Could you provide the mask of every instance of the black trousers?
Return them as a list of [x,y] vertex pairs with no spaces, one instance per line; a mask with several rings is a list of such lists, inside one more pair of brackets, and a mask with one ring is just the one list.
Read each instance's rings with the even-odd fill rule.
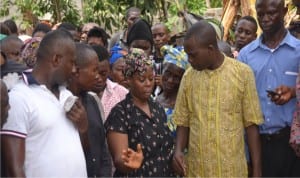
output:
[[295,153],[289,145],[290,130],[289,126],[279,131],[279,133],[273,135],[261,134],[262,154],[262,173],[263,177],[300,177],[300,158],[297,157]]

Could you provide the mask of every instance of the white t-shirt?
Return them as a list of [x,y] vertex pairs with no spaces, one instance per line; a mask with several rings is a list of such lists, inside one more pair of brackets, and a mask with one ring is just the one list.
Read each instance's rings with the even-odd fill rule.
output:
[[4,135],[11,135],[26,139],[25,140],[25,163],[24,168],[26,177],[87,177],[85,158],[84,156],[78,131],[70,120],[66,116],[63,105],[67,97],[73,94],[64,87],[60,87],[60,93],[59,100],[43,85],[27,85],[22,81],[12,88],[12,89],[9,93],[9,101],[11,108],[9,111],[8,119],[1,132]]

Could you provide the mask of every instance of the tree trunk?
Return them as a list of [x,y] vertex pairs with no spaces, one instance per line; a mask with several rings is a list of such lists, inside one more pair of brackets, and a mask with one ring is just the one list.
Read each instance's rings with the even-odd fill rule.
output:
[[161,2],[163,13],[163,17],[164,21],[167,21],[168,17],[167,3],[165,0],[161,0]]
[[229,35],[230,28],[232,27],[232,23],[233,24],[239,8],[240,6],[240,1],[238,0],[227,0],[223,7],[224,7],[223,13],[222,17],[221,22],[224,28],[224,33],[223,40],[226,41],[228,39]]
[[59,22],[61,22],[61,18],[60,3],[59,5],[60,0],[53,0],[52,3],[53,3],[53,7],[56,18],[53,20],[55,20],[55,24]]
[[207,8],[211,8],[211,5],[210,0],[206,0],[206,4]]
[[252,16],[254,15],[252,10],[251,7],[251,2],[248,0],[240,0],[240,2],[242,9],[241,7],[242,16],[246,16],[250,15],[248,16]]

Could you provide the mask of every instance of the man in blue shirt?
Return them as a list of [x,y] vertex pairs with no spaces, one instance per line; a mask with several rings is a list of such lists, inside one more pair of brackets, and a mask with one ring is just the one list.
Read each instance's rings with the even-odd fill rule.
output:
[[[284,5],[284,0],[257,0],[256,3],[257,18],[263,33],[259,38],[242,49],[239,54],[238,59],[251,67],[255,74],[257,88],[265,121],[260,127],[262,146],[262,175],[270,177],[289,176],[300,176],[300,160],[295,154],[289,145],[290,126],[292,121],[292,116],[296,105],[295,92],[296,78],[300,61],[300,41],[293,37],[284,27],[284,19],[287,9]],[[265,92],[272,89],[275,92]]]

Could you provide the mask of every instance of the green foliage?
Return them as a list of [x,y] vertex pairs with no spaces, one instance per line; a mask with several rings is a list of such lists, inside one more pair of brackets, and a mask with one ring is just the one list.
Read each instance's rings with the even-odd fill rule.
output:
[[112,32],[116,29],[121,29],[125,24],[124,17],[127,9],[131,7],[137,7],[141,9],[142,17],[146,19],[151,23],[153,22],[154,15],[156,15],[161,7],[161,0],[100,0],[97,1],[93,0],[84,0],[83,11],[83,22],[95,22],[99,24],[104,27],[106,31]]
[[21,14],[18,18],[18,19],[22,20],[22,24],[26,26],[26,27],[33,26],[38,21],[38,17],[44,16],[47,12],[53,13],[53,23],[61,22],[63,21],[67,21],[77,25],[80,23],[80,17],[79,12],[76,6],[72,0],[13,0],[15,1],[9,0],[1,0],[1,6],[3,5],[3,8],[1,7],[0,16],[7,16],[9,12],[9,9],[13,4],[16,5],[18,10]]
[[12,4],[13,3],[9,0],[1,0],[0,3],[1,6],[0,11],[0,17],[8,16],[9,14],[9,9]]
[[105,30],[112,31],[113,27],[118,28],[120,28],[122,23],[122,13],[125,9],[125,7],[121,6],[118,2],[114,2],[114,0],[99,1],[91,0],[84,0],[83,9],[83,22],[95,22],[99,24],[104,27],[105,27]]
[[179,11],[183,11],[186,10],[190,12],[198,15],[202,15],[205,11],[206,9],[206,5],[204,0],[203,1],[195,0],[167,0],[167,1],[169,4],[169,10],[168,12],[172,15],[177,15]]
[[182,17],[180,17],[179,12],[187,11],[191,13],[193,13],[197,15],[203,15],[206,9],[206,5],[204,0],[203,1],[195,0],[167,0],[169,4],[168,13],[169,11],[170,16],[166,22],[167,27],[174,33],[177,33],[185,31],[186,28],[185,23]]
[[222,1],[220,0],[211,0],[211,7],[213,8],[222,7]]
[[[185,10],[201,16],[205,12],[206,8],[205,0],[82,0],[83,7],[82,10],[82,18],[73,0],[0,0],[1,5],[0,16],[7,16],[9,13],[9,9],[14,3],[22,14],[18,18],[24,22],[24,24],[29,24],[34,25],[39,17],[43,16],[47,13],[51,12],[54,25],[57,22],[67,21],[77,25],[88,22],[95,22],[99,24],[109,32],[113,32],[124,27],[125,23],[124,17],[127,9],[134,6],[140,8],[142,13],[142,17],[148,20],[151,25],[156,17],[161,21],[169,22],[170,26],[176,25],[178,18],[178,12]],[[221,0],[211,0],[211,7],[220,7],[222,4]]]

